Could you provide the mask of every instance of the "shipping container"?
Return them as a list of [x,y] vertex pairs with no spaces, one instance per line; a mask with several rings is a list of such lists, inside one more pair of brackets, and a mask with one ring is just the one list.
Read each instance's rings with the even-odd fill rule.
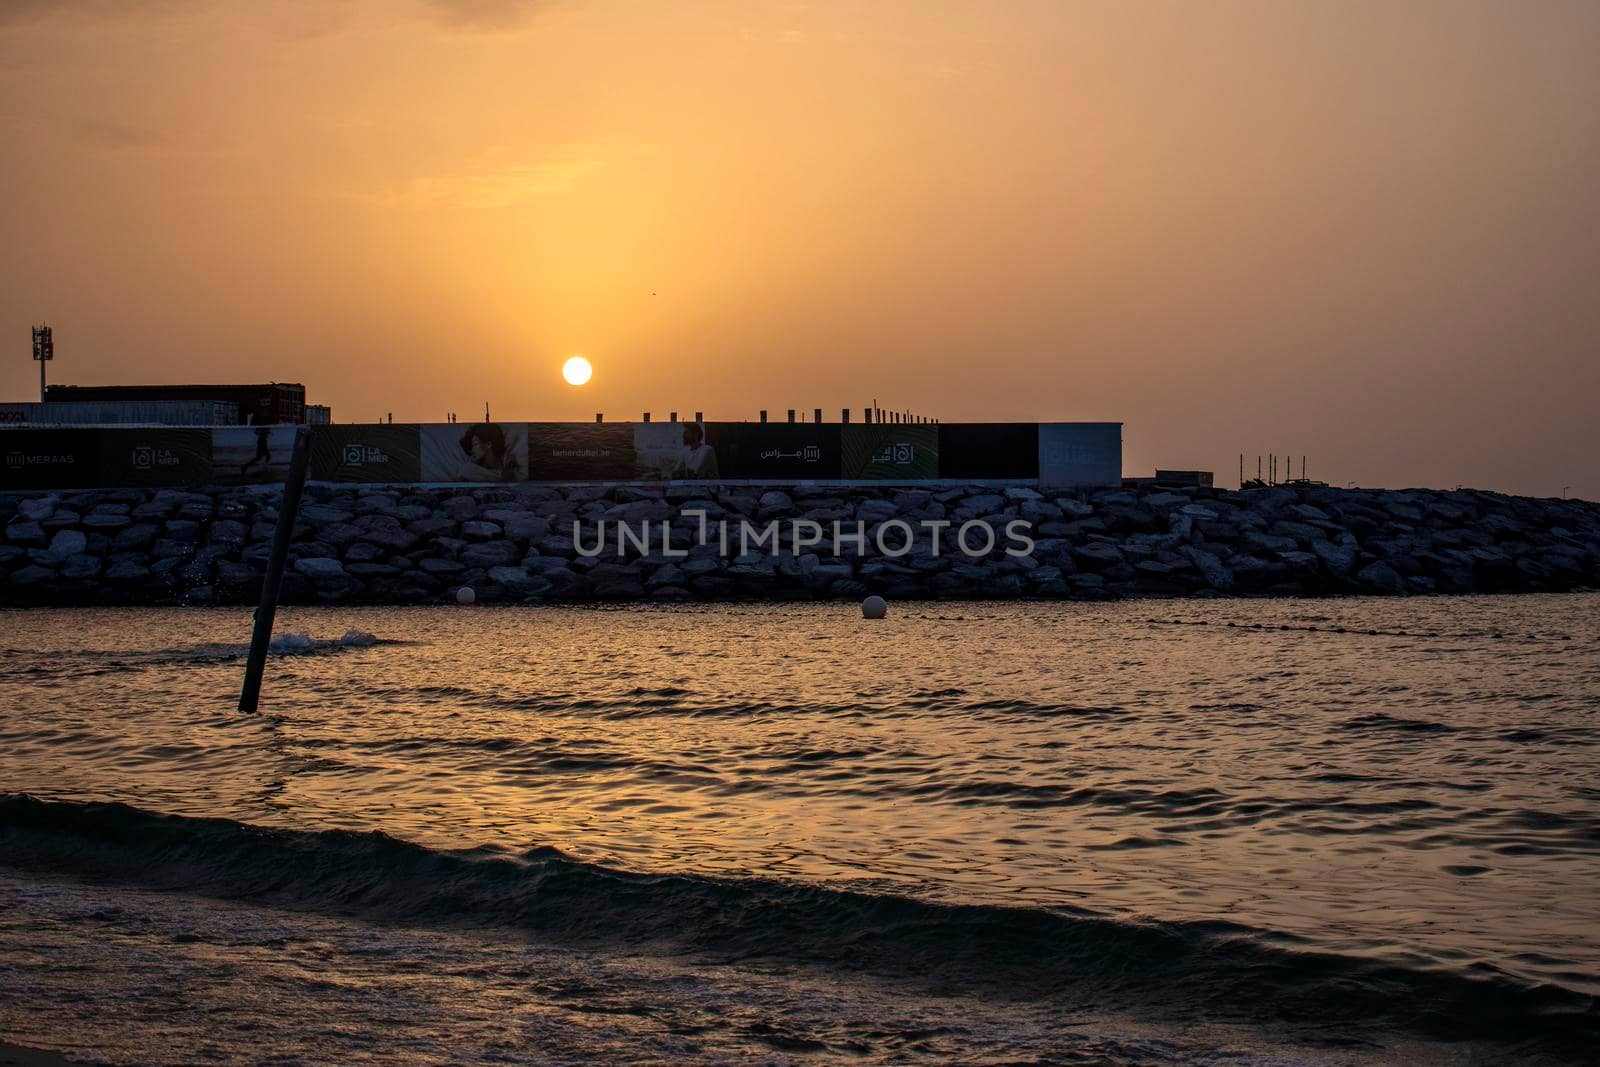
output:
[[207,400],[135,400],[131,401],[89,401],[0,404],[0,425],[60,426],[65,425],[148,425],[181,426],[237,425],[241,420],[238,403]]
[[86,402],[214,401],[233,403],[238,411],[233,424],[250,424],[305,423],[305,386],[295,383],[268,383],[264,384],[88,386],[76,385],[53,385],[46,388],[44,399],[48,402]]

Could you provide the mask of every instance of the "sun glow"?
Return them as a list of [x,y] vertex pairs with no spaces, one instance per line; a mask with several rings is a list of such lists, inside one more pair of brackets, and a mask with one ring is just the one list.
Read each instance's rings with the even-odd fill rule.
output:
[[568,383],[575,386],[582,385],[588,382],[592,375],[592,366],[588,360],[580,356],[575,356],[568,359],[564,364],[562,370],[563,377]]

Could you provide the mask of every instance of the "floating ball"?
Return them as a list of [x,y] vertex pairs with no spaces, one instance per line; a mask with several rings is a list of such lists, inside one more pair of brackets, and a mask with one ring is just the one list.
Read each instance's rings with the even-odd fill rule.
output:
[[861,608],[864,619],[884,619],[887,614],[888,606],[883,597],[876,595],[870,595],[862,603]]
[[463,586],[456,592],[456,599],[458,603],[463,606],[471,606],[476,600],[475,592],[471,587]]

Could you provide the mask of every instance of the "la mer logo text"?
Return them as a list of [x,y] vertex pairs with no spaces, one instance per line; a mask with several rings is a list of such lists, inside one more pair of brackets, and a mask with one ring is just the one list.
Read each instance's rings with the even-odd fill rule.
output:
[[344,464],[349,465],[381,464],[389,461],[389,454],[382,447],[356,444],[349,444],[344,447]]

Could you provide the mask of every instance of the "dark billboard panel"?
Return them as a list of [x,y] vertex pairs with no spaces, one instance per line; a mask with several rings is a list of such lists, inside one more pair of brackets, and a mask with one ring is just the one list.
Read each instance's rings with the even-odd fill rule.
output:
[[421,476],[420,431],[416,424],[348,424],[315,427],[311,432],[311,479],[338,482],[402,483],[419,481]]
[[258,426],[217,427],[211,430],[213,483],[219,485],[280,484],[286,481],[297,427],[290,425],[274,424]]
[[421,427],[421,479],[427,482],[506,482],[524,480],[528,471],[528,427],[521,423],[480,423],[469,424],[434,424]]
[[839,479],[841,467],[841,428],[839,424],[795,423],[707,423],[706,442],[715,454],[721,478],[790,481]]
[[90,429],[60,430],[31,430],[9,429],[0,432],[0,490],[72,489],[96,487],[99,481],[98,460],[98,434]]
[[842,478],[849,480],[916,480],[937,478],[940,470],[938,428],[930,424],[856,424],[841,426],[842,454]]
[[1039,444],[1038,425],[1033,423],[942,423],[938,425],[940,478],[948,480],[974,479],[1031,480],[1039,476]]
[[111,487],[172,487],[204,485],[211,481],[213,469],[211,431],[207,428],[160,428],[103,429],[95,431],[99,436],[98,453],[99,485]]
[[628,423],[562,424],[543,423],[527,425],[529,479],[537,481],[631,481],[635,476],[634,428]]

